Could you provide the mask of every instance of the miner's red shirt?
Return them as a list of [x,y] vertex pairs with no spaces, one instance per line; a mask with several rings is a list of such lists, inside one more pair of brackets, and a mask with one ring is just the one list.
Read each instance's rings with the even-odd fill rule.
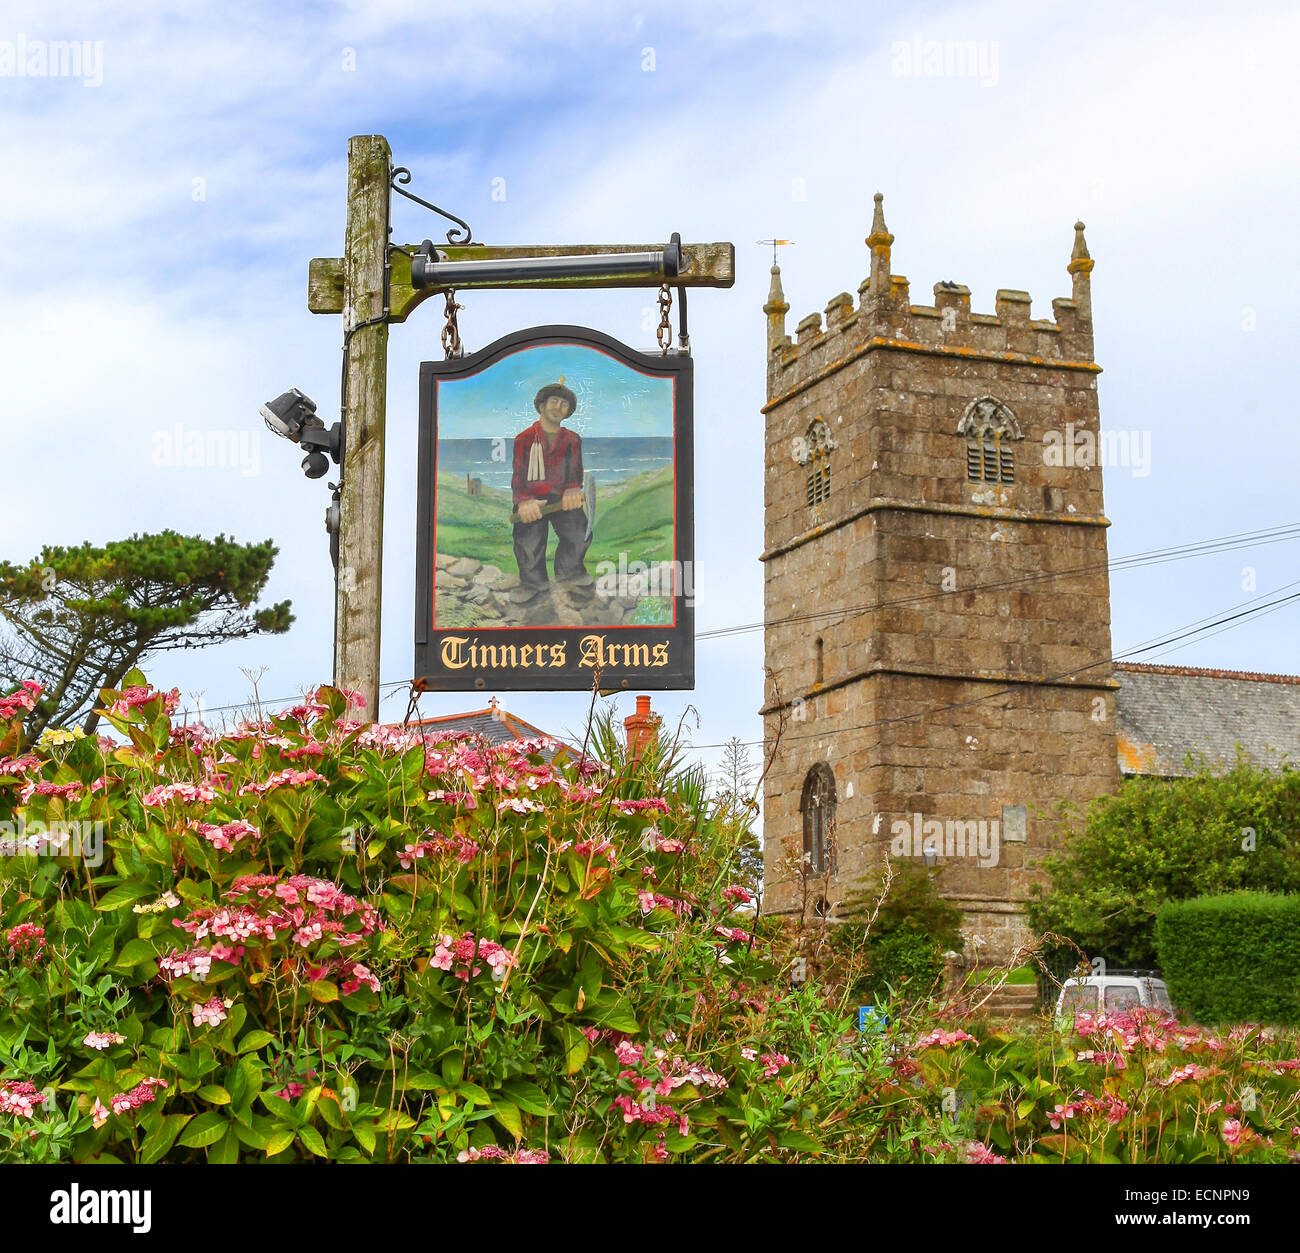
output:
[[[512,489],[514,504],[518,505],[529,499],[546,497],[553,492],[562,493],[571,489],[582,490],[583,470],[580,435],[562,426],[553,443],[548,444],[539,420],[518,436],[514,440]],[[545,477],[530,483],[527,479],[531,449],[536,442],[541,444]]]

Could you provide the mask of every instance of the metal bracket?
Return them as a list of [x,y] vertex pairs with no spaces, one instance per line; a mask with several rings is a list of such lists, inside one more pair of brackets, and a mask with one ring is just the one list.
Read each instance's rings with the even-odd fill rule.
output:
[[448,220],[458,224],[446,231],[446,238],[450,244],[468,245],[472,240],[472,229],[467,222],[453,214],[406,190],[404,186],[412,181],[411,171],[406,167],[394,167],[390,179],[390,186],[393,191]]

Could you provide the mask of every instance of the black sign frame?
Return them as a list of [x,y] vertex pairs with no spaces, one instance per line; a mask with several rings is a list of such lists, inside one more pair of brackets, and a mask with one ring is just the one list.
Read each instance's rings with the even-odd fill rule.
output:
[[[571,325],[544,325],[513,332],[477,352],[457,359],[423,362],[420,369],[415,612],[415,683],[430,691],[592,690],[694,690],[694,520],[693,361],[689,356],[639,352],[599,330]],[[523,348],[552,344],[593,348],[641,374],[673,380],[674,563],[683,576],[674,586],[672,625],[457,627],[436,625],[438,382],[472,377]]]

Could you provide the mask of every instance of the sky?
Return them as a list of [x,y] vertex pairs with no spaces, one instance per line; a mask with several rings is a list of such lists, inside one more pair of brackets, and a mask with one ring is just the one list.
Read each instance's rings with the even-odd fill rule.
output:
[[[975,312],[992,312],[997,287],[1029,290],[1036,318],[1070,290],[1066,268],[1077,217],[1087,222],[1103,427],[1150,434],[1150,470],[1111,468],[1105,483],[1111,557],[1295,521],[1296,399],[1290,361],[1300,325],[1294,53],[1300,45],[1300,10],[1290,3],[1045,4],[1038,0],[949,4],[690,1],[448,4],[426,0],[253,4],[191,0],[108,6],[53,0],[9,0],[0,19],[0,431],[0,557],[27,561],[46,543],[100,542],[163,528],[279,545],[264,604],[290,598],[297,620],[290,633],[155,659],[148,677],[213,710],[247,700],[253,673],[262,699],[291,698],[330,677],[333,592],[324,521],[329,490],[299,472],[300,451],[264,430],[257,407],[292,385],[314,398],[327,424],[337,417],[341,326],[306,309],[307,261],[342,254],[348,136],[381,132],[412,177],[410,189],[459,214],[485,243],[716,241],[736,244],[735,288],[692,292],[689,311],[696,370],[697,629],[761,622],[763,318],[771,251],[755,241],[780,236],[789,327],[865,277],[873,192],[883,191],[895,272],[908,275],[918,303],[939,279],[968,284]],[[412,665],[418,364],[440,356],[438,302],[430,300],[390,334],[382,680],[405,680]],[[1293,541],[1113,574],[1113,641],[1117,652],[1300,579]],[[654,707],[701,746],[761,738],[762,635],[699,640],[695,692],[656,694]],[[584,323],[649,351],[657,320],[652,291],[467,293],[459,327],[470,350],[530,324]],[[1175,664],[1296,672],[1294,603],[1157,658]],[[551,731],[581,733],[588,697],[502,693],[504,707]],[[87,41],[77,74],[17,74],[35,42]],[[394,201],[394,240],[439,239],[443,225],[417,205]],[[934,65],[924,49],[951,41],[976,44],[971,64]],[[423,697],[428,716],[482,705],[469,694]],[[197,433],[212,450],[195,466],[177,452]],[[380,714],[400,720],[406,694],[390,687]]]
[[534,400],[541,387],[561,381],[576,396],[577,406],[564,423],[583,437],[671,437],[673,433],[673,380],[644,373],[600,350],[578,344],[544,344],[513,352],[471,376],[438,381],[438,430],[440,439],[465,438],[511,440],[539,419]]

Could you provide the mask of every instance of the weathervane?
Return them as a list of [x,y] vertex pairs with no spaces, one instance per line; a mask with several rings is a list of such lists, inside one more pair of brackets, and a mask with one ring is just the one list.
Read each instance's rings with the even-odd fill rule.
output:
[[772,262],[773,266],[777,266],[777,246],[794,245],[795,241],[784,239],[774,238],[772,239],[763,239],[756,241],[759,244],[773,246],[773,258]]

